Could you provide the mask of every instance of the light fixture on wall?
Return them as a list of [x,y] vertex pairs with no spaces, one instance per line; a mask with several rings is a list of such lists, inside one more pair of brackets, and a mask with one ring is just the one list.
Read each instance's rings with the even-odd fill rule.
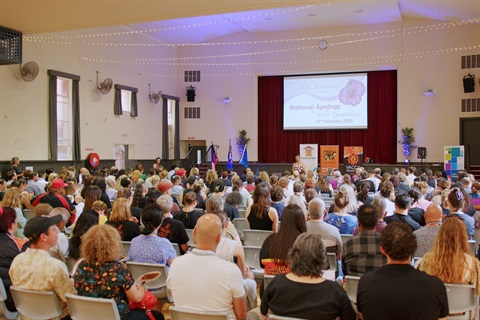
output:
[[162,91],[158,91],[158,93],[156,94],[151,94],[150,91],[150,86],[152,85],[148,84],[149,88],[149,98],[151,102],[157,104],[160,100],[162,96]]
[[194,87],[190,85],[189,87],[186,87],[186,91],[187,101],[189,102],[193,102],[195,101],[196,91],[196,87]]
[[226,97],[222,99],[222,102],[226,104],[230,103],[231,101],[232,103],[233,98],[231,97]]
[[424,96],[433,96],[437,94],[437,89],[428,89],[424,91]]

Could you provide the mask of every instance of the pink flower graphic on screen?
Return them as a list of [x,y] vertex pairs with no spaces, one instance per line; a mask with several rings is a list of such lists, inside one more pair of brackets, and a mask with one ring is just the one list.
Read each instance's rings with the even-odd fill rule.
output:
[[356,106],[361,102],[362,98],[362,97],[365,93],[366,89],[364,84],[361,82],[357,80],[349,80],[346,86],[340,91],[339,95],[339,99],[343,104],[348,105]]

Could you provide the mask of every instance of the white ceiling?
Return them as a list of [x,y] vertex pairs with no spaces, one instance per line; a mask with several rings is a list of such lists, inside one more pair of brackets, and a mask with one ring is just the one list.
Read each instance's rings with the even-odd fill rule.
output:
[[165,1],[155,0],[120,1],[108,0],[72,0],[50,1],[28,0],[0,0],[0,26],[8,27],[22,32],[27,35],[49,32],[58,33],[64,31],[91,28],[109,27],[109,32],[131,30],[143,31],[161,28],[170,28],[170,30],[153,32],[142,32],[148,39],[164,43],[195,43],[208,41],[215,38],[243,31],[254,33],[274,31],[294,30],[340,26],[370,24],[401,21],[406,18],[420,18],[444,21],[456,21],[480,18],[480,0],[339,0],[335,1],[289,0],[208,0],[204,1],[194,0],[169,0]]

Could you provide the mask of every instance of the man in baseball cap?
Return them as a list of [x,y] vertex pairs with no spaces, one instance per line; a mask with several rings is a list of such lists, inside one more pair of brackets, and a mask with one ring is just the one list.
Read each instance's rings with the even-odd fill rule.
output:
[[173,198],[172,199],[174,204],[173,205],[171,212],[176,212],[180,211],[180,207],[178,201],[178,199],[172,196],[172,190],[173,184],[168,180],[161,180],[157,185],[157,190],[161,192],[163,196],[164,195],[168,195]]
[[76,216],[76,210],[74,206],[70,200],[67,196],[60,193],[67,185],[62,179],[58,178],[52,181],[49,188],[50,192],[42,194],[38,196],[31,199],[31,205],[36,206],[40,203],[46,203],[50,204],[53,208],[62,207],[67,209],[71,215],[69,223],[68,222],[67,227],[75,222]]
[[62,310],[62,319],[69,315],[65,295],[67,293],[75,293],[73,285],[69,280],[68,270],[65,263],[50,256],[48,250],[57,244],[59,230],[56,225],[62,220],[62,215],[57,215],[52,217],[44,216],[35,217],[28,221],[24,230],[24,234],[29,240],[30,244],[30,248],[16,256],[11,265],[9,273],[13,285],[23,289],[39,291],[54,291],[58,297]]

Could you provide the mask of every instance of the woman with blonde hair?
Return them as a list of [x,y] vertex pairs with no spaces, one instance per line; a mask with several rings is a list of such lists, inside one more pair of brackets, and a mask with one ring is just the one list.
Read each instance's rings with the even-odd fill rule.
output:
[[14,235],[21,239],[25,238],[23,234],[24,229],[27,221],[23,214],[22,209],[22,204],[20,198],[20,192],[19,188],[15,187],[10,187],[6,192],[1,203],[1,207],[9,207],[15,210],[16,215],[17,219],[17,227]]
[[261,171],[259,174],[258,179],[262,181],[258,181],[261,182],[265,182],[269,184],[270,184],[270,178],[267,172],[265,171]]
[[480,295],[480,264],[479,260],[475,258],[468,245],[468,235],[464,224],[461,219],[453,216],[448,216],[443,222],[438,232],[431,252],[426,253],[420,263],[419,269],[431,275],[438,276],[444,283],[473,284],[476,288],[476,296]]
[[[105,298],[115,300],[120,316],[122,320],[131,320],[135,319],[144,320],[150,319],[145,309],[130,309],[129,302],[139,303],[148,293],[144,286],[135,282],[134,278],[123,263],[117,261],[121,251],[120,237],[117,231],[109,225],[96,225],[86,232],[82,239],[81,254],[84,260],[80,262],[76,271],[73,277],[77,294],[81,296]],[[152,310],[151,312],[155,319],[164,319],[163,315],[158,311]]]
[[380,187],[380,196],[385,199],[386,207],[386,212],[387,212],[386,216],[390,216],[394,214],[395,210],[395,205],[393,201],[394,201],[395,197],[395,189],[393,183],[389,181],[385,181],[387,182],[382,183]]
[[216,172],[210,169],[206,172],[205,179],[205,183],[206,185],[209,189],[209,192],[211,192],[214,190],[210,190],[212,187],[211,185],[213,181],[218,179],[218,176]]
[[325,222],[334,226],[339,230],[340,234],[353,234],[353,230],[358,226],[358,221],[356,216],[348,214],[348,208],[350,203],[347,194],[339,190],[334,199],[334,207],[335,209],[333,213],[329,213],[325,221]]
[[132,217],[130,209],[130,203],[129,199],[123,198],[118,198],[115,202],[113,206],[112,211],[109,216],[106,224],[110,225],[116,228],[120,234],[123,241],[130,241],[137,236],[141,234],[140,228],[139,228],[137,219]]
[[132,185],[130,186],[134,189],[138,182],[143,182],[143,180],[141,180],[141,172],[138,170],[134,170],[132,174],[131,179]]

